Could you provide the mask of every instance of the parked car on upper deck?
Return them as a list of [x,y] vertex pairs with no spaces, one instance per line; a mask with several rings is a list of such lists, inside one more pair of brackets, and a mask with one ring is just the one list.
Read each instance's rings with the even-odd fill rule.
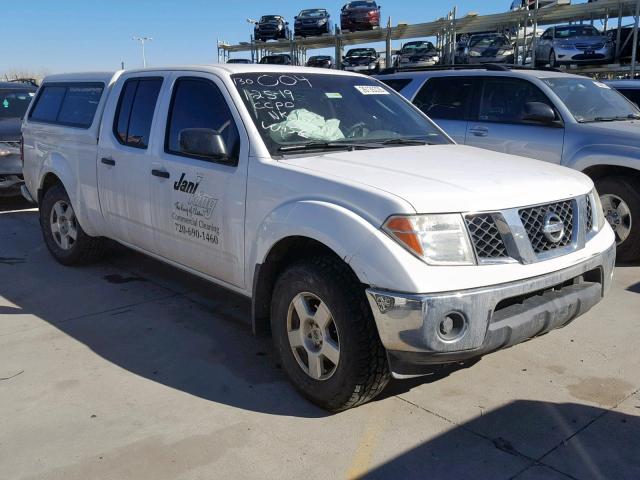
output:
[[294,35],[301,37],[313,36],[325,34],[331,34],[333,30],[329,12],[326,9],[318,8],[302,10],[295,18],[294,29]]
[[439,52],[431,41],[412,41],[404,44],[396,57],[396,68],[400,70],[432,66],[438,64],[440,60]]
[[346,32],[351,31],[371,30],[380,27],[380,11],[381,7],[373,0],[356,0],[348,3],[343,6],[341,12],[341,30]]
[[263,15],[255,25],[254,30],[254,39],[258,41],[277,40],[290,38],[290,31],[288,22],[281,15]]
[[473,359],[565,326],[597,304],[610,289],[615,255],[614,235],[603,217],[591,179],[582,174],[554,165],[458,145],[415,107],[375,79],[345,72],[293,67],[227,64],[49,76],[45,79],[23,123],[26,196],[38,202],[43,241],[56,261],[73,266],[99,258],[109,238],[252,299],[253,331],[272,335],[275,355],[294,386],[313,403],[334,412],[361,405],[381,393],[391,377],[433,373],[433,366]]
[[553,68],[560,65],[608,63],[613,61],[615,53],[615,42],[596,28],[590,25],[580,25],[576,24],[552,27],[546,30],[536,43],[536,66],[548,65]]
[[487,34],[482,34],[472,35],[469,39],[465,48],[464,53],[463,63],[470,64],[493,63],[506,63],[510,64],[514,63],[514,48],[513,43],[505,34],[492,33]]
[[348,71],[364,73],[377,73],[381,70],[383,61],[378,52],[373,48],[353,48],[348,51],[342,62],[342,69]]
[[232,64],[250,64],[254,63],[249,59],[241,58],[233,58],[235,59],[230,59],[225,63]]
[[22,182],[21,135],[20,128],[23,117],[38,87],[27,83],[15,82],[0,82],[0,197],[20,195],[20,186]]
[[496,151],[534,158],[563,165],[584,172],[594,180],[608,219],[616,234],[619,258],[624,261],[640,260],[640,110],[617,91],[602,83],[585,77],[552,71],[508,70],[492,70],[411,72],[380,76],[383,82],[395,87],[460,143]]
[[[513,1],[510,7],[510,11],[524,10],[528,9],[530,10],[534,10],[536,5],[536,0],[513,0]],[[555,0],[538,0],[538,7],[543,8],[551,6],[558,4],[569,4],[570,0],[563,1]]]

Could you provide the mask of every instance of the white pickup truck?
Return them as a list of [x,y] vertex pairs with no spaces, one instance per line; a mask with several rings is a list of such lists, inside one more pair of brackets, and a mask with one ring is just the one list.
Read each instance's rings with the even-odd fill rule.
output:
[[517,343],[566,325],[597,303],[610,287],[615,257],[614,233],[605,221],[591,179],[580,173],[548,163],[457,145],[414,106],[377,80],[352,73],[260,65],[226,65],[49,76],[45,79],[23,122],[25,195],[40,205],[40,219],[46,245],[57,260],[67,266],[98,258],[107,237],[251,298],[254,332],[271,333],[283,367],[295,386],[310,400],[332,412],[359,405],[381,392],[392,374],[397,378],[423,374],[437,364],[462,362]]

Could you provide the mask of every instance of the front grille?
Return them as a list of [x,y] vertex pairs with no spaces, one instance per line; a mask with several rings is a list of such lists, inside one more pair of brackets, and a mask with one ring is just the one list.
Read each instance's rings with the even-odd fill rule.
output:
[[587,232],[589,232],[594,229],[593,228],[593,209],[591,201],[591,199],[588,195],[586,198],[586,228]]
[[509,257],[501,235],[491,214],[479,214],[477,215],[470,215],[465,218],[467,225],[477,256],[481,260],[500,259],[504,259]]
[[604,44],[603,43],[591,44],[583,44],[579,43],[575,45],[576,49],[583,50],[598,50],[604,48]]
[[[573,202],[570,200],[550,204],[527,208],[519,210],[519,215],[531,243],[534,252],[538,254],[570,245],[573,238]],[[557,242],[550,241],[543,233],[544,221],[545,215],[550,211],[558,215],[561,220],[564,224],[565,231],[563,237]]]

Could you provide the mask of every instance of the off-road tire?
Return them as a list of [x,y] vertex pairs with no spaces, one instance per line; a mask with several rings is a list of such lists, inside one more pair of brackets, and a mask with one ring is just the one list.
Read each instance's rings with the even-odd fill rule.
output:
[[636,179],[631,179],[621,176],[615,175],[601,178],[595,182],[596,188],[599,195],[612,194],[621,198],[628,205],[631,215],[631,232],[624,242],[618,245],[616,255],[618,261],[623,262],[630,262],[640,260],[640,181]]
[[[318,406],[331,412],[342,411],[365,403],[377,396],[388,383],[390,376],[385,350],[382,344],[362,285],[351,271],[337,259],[321,256],[297,262],[288,267],[278,278],[273,292],[271,312],[271,325],[274,344],[284,370],[297,390],[306,398]],[[294,297],[303,292],[309,292],[321,298],[328,305],[340,335],[340,359],[333,375],[325,380],[312,379],[299,365],[293,354],[287,335],[287,316],[290,304]]]
[[67,250],[62,249],[55,241],[51,230],[50,219],[51,211],[58,200],[62,200],[71,205],[68,195],[62,185],[58,184],[53,186],[46,191],[43,197],[40,207],[40,224],[46,246],[54,258],[60,263],[67,266],[81,265],[93,262],[101,258],[104,254],[106,250],[106,239],[99,237],[92,237],[85,233],[77,219],[77,239],[71,248]]

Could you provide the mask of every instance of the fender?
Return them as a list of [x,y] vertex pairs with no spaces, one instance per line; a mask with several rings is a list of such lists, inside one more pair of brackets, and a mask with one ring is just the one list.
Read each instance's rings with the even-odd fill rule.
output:
[[[79,223],[87,234],[93,236],[99,236],[102,234],[100,228],[102,217],[96,215],[95,205],[97,205],[97,191],[95,187],[95,173],[93,178],[88,178],[88,185],[83,185],[81,181],[82,175],[82,171],[78,171],[66,157],[57,152],[51,152],[46,158],[41,167],[38,177],[39,179],[38,190],[42,189],[45,179],[48,174],[52,174],[59,178],[68,195]],[[92,162],[90,159],[91,166],[95,172],[95,158]],[[99,215],[99,206],[97,212]]]
[[273,246],[286,237],[301,236],[313,239],[327,246],[354,269],[355,273],[363,284],[388,288],[393,287],[410,290],[413,285],[408,269],[416,266],[416,261],[421,268],[423,264],[393,240],[380,229],[347,208],[327,202],[312,200],[304,200],[284,204],[272,211],[256,229],[257,235],[255,242],[247,241],[253,248],[249,255],[246,270],[247,285],[252,285],[256,265],[263,264]]
[[580,171],[584,171],[590,167],[607,165],[631,168],[640,171],[640,148],[632,146],[618,145],[602,145],[592,145],[586,146],[574,152],[572,156],[562,163],[563,165]]

